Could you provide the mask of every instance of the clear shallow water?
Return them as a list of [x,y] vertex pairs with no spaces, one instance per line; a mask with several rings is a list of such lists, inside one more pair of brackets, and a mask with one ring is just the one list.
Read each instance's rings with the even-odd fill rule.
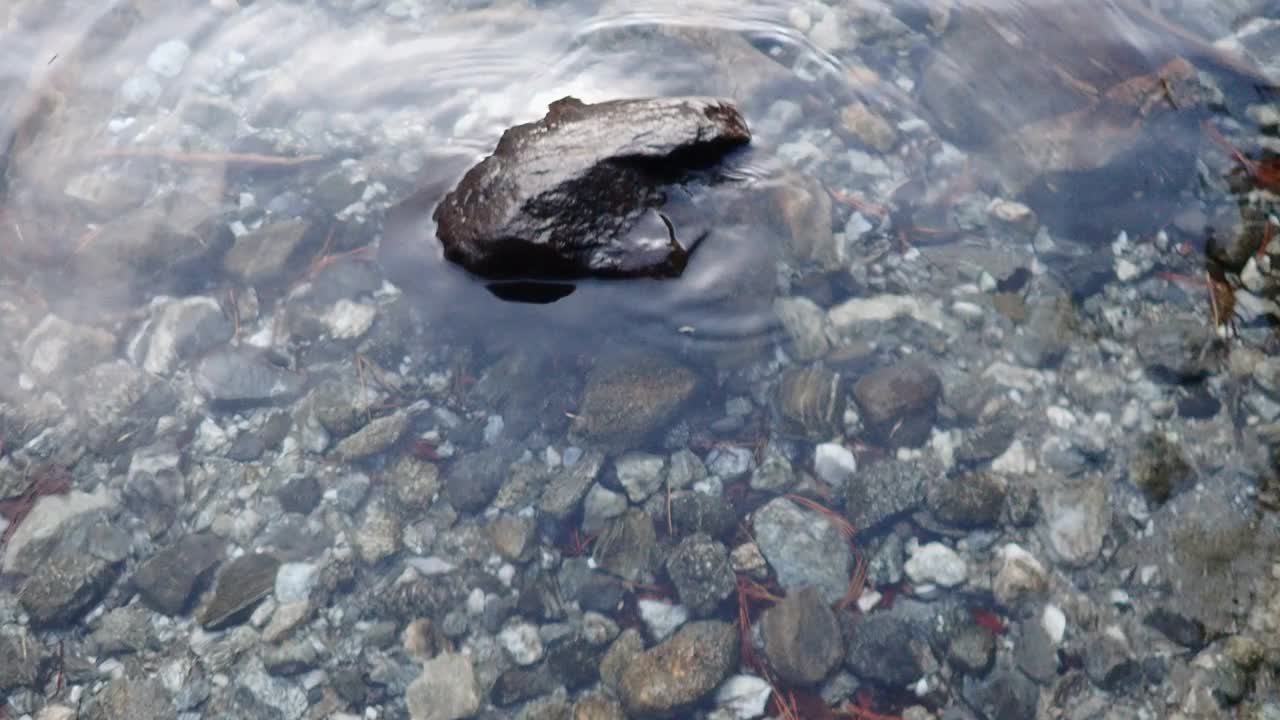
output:
[[[844,674],[883,712],[961,707],[995,718],[982,693],[1030,678],[1049,708],[1088,701],[1152,715],[1227,712],[1225,704],[1198,711],[1197,688],[1220,690],[1172,651],[1142,652],[1169,639],[1142,619],[1158,607],[1199,624],[1209,640],[1268,644],[1247,629],[1266,626],[1277,434],[1274,244],[1277,50],[1276,3],[1000,2],[966,3],[377,3],[6,3],[0,19],[0,294],[6,325],[2,497],[17,497],[43,462],[71,466],[78,489],[114,492],[116,521],[135,536],[115,570],[126,579],[163,547],[194,531],[212,531],[239,552],[276,548],[293,523],[321,525],[335,543],[299,558],[326,568],[357,545],[352,581],[316,602],[329,627],[308,630],[333,648],[303,681],[270,671],[278,695],[329,687],[337,673],[376,656],[406,677],[378,681],[384,695],[342,709],[400,717],[416,659],[361,649],[367,634],[339,619],[424,557],[489,569],[466,533],[499,515],[535,517],[545,549],[560,554],[571,531],[591,535],[586,510],[553,519],[518,489],[451,517],[457,496],[397,511],[392,469],[404,455],[435,462],[446,479],[467,459],[510,440],[543,465],[535,489],[563,474],[565,457],[598,444],[584,430],[593,374],[631,351],[656,352],[696,374],[694,397],[640,436],[609,447],[598,484],[665,524],[660,494],[630,488],[616,462],[627,450],[673,457],[688,448],[711,475],[695,492],[727,499],[741,518],[786,491],[820,500],[860,525],[857,552],[880,559],[865,592],[912,600],[899,615],[993,612],[1006,640],[991,671],[966,671],[935,642],[944,670],[918,668],[927,688],[912,695],[847,661]],[[726,95],[742,108],[755,138],[726,164],[738,182],[681,210],[717,228],[679,280],[584,283],[553,305],[508,304],[440,257],[429,216],[434,204],[509,126],[541,117],[548,102],[681,94]],[[207,360],[232,346],[273,350],[276,387],[297,389],[242,406],[212,403]],[[914,359],[930,367],[942,394],[882,427],[854,382]],[[126,581],[113,579],[89,607],[31,635],[47,648],[68,640],[97,667],[114,653],[74,642],[120,608],[141,607]],[[1026,517],[947,520],[945,478],[997,477],[1006,509],[1023,493],[1039,497]],[[137,470],[156,446],[175,450],[186,486],[167,524],[140,510]],[[47,669],[12,695],[13,716],[101,688],[110,668],[67,680]],[[837,372],[842,413],[814,401],[789,418],[784,378],[797,367]],[[146,373],[156,405],[108,402],[82,377],[118,362]],[[316,432],[301,395],[328,381],[358,388],[353,421]],[[1028,550],[1053,582],[1016,603],[999,588],[1009,543]],[[1020,654],[1049,606],[1068,617],[1052,672],[1036,675]],[[969,570],[929,592],[932,571],[901,565],[929,542],[956,549]],[[364,456],[342,445],[344,435],[403,410],[410,418],[399,439]],[[209,297],[231,330],[198,331],[157,296]],[[281,486],[297,476],[315,477],[334,497],[304,514],[282,507]],[[483,687],[504,665],[483,658],[495,633],[477,620],[450,640],[473,651]],[[1180,686],[1148,673],[1137,685],[1111,683],[1107,663],[1158,657]],[[202,658],[202,672],[252,687],[258,646],[229,662]],[[633,414],[685,378],[672,372],[638,388]],[[236,715],[216,693],[180,708],[193,716]],[[874,482],[874,467],[915,468],[920,484]],[[1182,551],[1207,537],[1230,545],[1226,560]],[[389,551],[369,550],[383,514],[396,517]],[[179,613],[157,626],[188,644],[194,621]],[[1101,632],[1117,626],[1127,649],[1100,659]],[[771,452],[787,460],[788,482],[760,479]],[[289,419],[281,440],[245,449],[270,431],[273,409]],[[846,614],[845,625],[893,611],[889,602]],[[1235,605],[1194,591],[1212,576]],[[910,374],[889,396],[912,396],[925,382]],[[263,364],[233,365],[218,377],[251,378]],[[408,619],[388,610],[361,617],[403,628]],[[251,240],[299,217],[307,230]],[[793,571],[765,547],[774,583]],[[858,472],[830,459],[836,445],[853,453]],[[673,597],[670,577],[656,571],[654,594]],[[1141,483],[1150,474],[1173,485],[1167,496]],[[56,537],[66,518],[33,516]],[[1163,455],[1185,458],[1157,472],[1144,470]],[[157,326],[184,339],[161,351]],[[852,699],[831,671],[832,702]],[[520,577],[538,572],[527,557],[511,563]],[[376,481],[347,503],[359,474]],[[1231,149],[1260,164],[1245,176]],[[1250,683],[1265,688],[1269,671],[1246,670]],[[897,447],[924,417],[921,440]],[[1264,704],[1261,690],[1233,702]],[[140,429],[111,416],[137,413]]]

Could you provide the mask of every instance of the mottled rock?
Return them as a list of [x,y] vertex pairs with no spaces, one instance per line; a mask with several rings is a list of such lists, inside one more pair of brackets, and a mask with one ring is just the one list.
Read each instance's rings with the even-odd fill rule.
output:
[[862,469],[849,479],[845,487],[845,515],[860,533],[874,532],[891,519],[915,508],[921,504],[927,477],[940,470],[926,466],[919,462],[905,462],[894,460],[883,460]]
[[94,327],[74,324],[55,315],[49,315],[34,328],[22,344],[21,352],[26,370],[38,379],[58,381],[69,378],[110,357],[115,345],[115,338],[111,333]]
[[766,610],[760,622],[765,654],[771,666],[784,682],[807,686],[819,683],[840,661],[844,654],[842,634],[836,618],[829,605],[816,588],[808,587],[789,593],[781,602]]
[[822,368],[812,367],[790,369],[783,376],[778,386],[776,404],[783,423],[784,431],[795,436],[818,440],[839,436],[841,431],[845,404],[845,395],[841,378],[838,374]]
[[704,617],[712,615],[718,606],[734,592],[736,582],[725,546],[706,535],[700,533],[684,538],[669,555],[666,566],[679,598],[695,617]]
[[807,511],[788,499],[777,498],[755,512],[752,520],[756,542],[776,574],[780,585],[789,591],[811,586],[817,588],[827,602],[834,603],[843,597],[847,590],[852,570],[852,554],[848,543],[831,520],[816,512]]
[[171,616],[180,615],[187,610],[199,586],[222,558],[224,549],[224,542],[213,534],[201,533],[184,537],[174,544],[162,550],[139,566],[132,579],[133,584],[144,602],[155,611]]
[[1156,607],[1144,616],[1143,622],[1158,631],[1173,642],[1193,650],[1198,650],[1204,646],[1206,638],[1206,629],[1203,623],[1193,618],[1188,617],[1165,607]]
[[618,360],[604,360],[589,374],[577,415],[570,431],[585,440],[611,449],[625,449],[636,446],[657,430],[662,429],[694,392],[698,383],[694,372],[664,357],[653,355],[640,355]]
[[197,387],[211,402],[231,404],[251,404],[277,402],[294,397],[301,393],[305,385],[305,375],[274,363],[265,352],[245,346],[219,350],[205,356],[196,367],[194,376]]
[[1097,478],[1071,482],[1062,479],[1045,490],[1041,500],[1044,516],[1041,522],[1042,533],[1055,556],[1061,561],[1073,567],[1083,567],[1097,558],[1110,523],[1111,515],[1106,486]]
[[972,528],[993,526],[999,523],[1009,483],[1002,477],[988,472],[975,472],[967,474],[938,476],[929,483],[926,495],[926,505],[935,519],[946,525],[962,528]]
[[97,654],[112,655],[134,653],[147,649],[159,649],[150,611],[138,604],[110,610],[102,616],[89,639]]
[[278,280],[292,264],[301,270],[301,253],[305,250],[311,225],[308,221],[296,219],[265,223],[262,227],[238,237],[223,259],[223,266],[227,273],[250,285],[255,285]]
[[374,419],[355,432],[340,441],[334,448],[334,453],[343,459],[354,460],[370,457],[391,447],[398,441],[408,427],[410,416],[403,412],[397,412],[390,415]]
[[627,720],[620,703],[603,693],[599,692],[592,692],[580,697],[572,709],[571,720]]
[[616,692],[621,684],[623,673],[644,651],[644,640],[639,630],[635,628],[627,628],[612,643],[601,660],[600,667],[600,676],[603,684]]
[[591,487],[604,463],[604,455],[597,451],[590,450],[583,453],[576,463],[561,470],[553,476],[543,491],[538,504],[540,510],[557,519],[563,519],[573,512]]
[[456,188],[444,198],[433,214],[447,258],[484,277],[668,276],[681,274],[696,237],[676,237],[687,229],[674,227],[658,210],[666,202],[662,187],[698,161],[714,160],[751,138],[743,118],[728,101],[706,98],[674,98],[613,101],[589,105],[569,96],[552,103],[544,119],[506,130],[493,154],[467,173]]
[[105,524],[104,514],[112,513],[117,506],[117,502],[107,488],[101,487],[92,493],[73,490],[64,494],[45,495],[39,498],[21,523],[13,532],[4,548],[4,571],[9,573],[28,574],[36,572],[54,546],[84,543],[66,543],[67,535],[77,529],[82,536],[93,525]]
[[424,662],[422,674],[410,684],[406,692],[406,700],[412,720],[457,720],[471,716],[480,708],[481,699],[471,659],[466,655],[446,653]]
[[197,612],[197,619],[207,630],[218,630],[243,621],[248,610],[253,607],[273,590],[276,576],[280,563],[275,557],[265,554],[246,554],[228,563],[217,576],[210,600]]
[[985,673],[990,666],[995,654],[995,640],[993,632],[982,625],[965,623],[957,626],[950,637],[947,656],[949,662],[957,669],[966,674],[979,676]]
[[778,298],[774,304],[775,313],[791,341],[790,352],[798,361],[805,362],[819,359],[830,350],[830,341],[826,334],[826,312],[810,299],[802,297]]
[[353,541],[360,558],[367,564],[374,565],[399,552],[403,528],[399,515],[382,500],[378,499],[369,503],[364,512],[364,519],[354,536]]
[[628,497],[632,502],[641,503],[661,487],[663,481],[666,458],[646,453],[632,452],[625,454],[615,462],[615,472],[618,482],[626,492]]
[[424,510],[431,505],[441,488],[440,473],[437,465],[418,459],[411,454],[406,453],[399,456],[387,471],[385,478],[395,499],[406,509],[417,511]]
[[932,542],[918,547],[904,565],[904,569],[911,581],[917,585],[933,584],[952,588],[965,582],[968,572],[967,564],[956,552],[942,543]]
[[1063,293],[1040,299],[1032,305],[1027,320],[1023,325],[1023,331],[1015,339],[1013,345],[1014,354],[1021,363],[1031,368],[1049,368],[1057,366],[1076,341],[1079,334],[1079,322],[1071,298]]
[[841,128],[848,134],[864,145],[882,153],[890,151],[897,142],[897,130],[891,123],[864,104],[860,103],[853,103],[841,109],[840,116]]
[[923,674],[918,645],[911,623],[907,620],[889,612],[874,612],[861,618],[853,628],[848,643],[845,659],[847,666],[861,679],[892,688],[903,688],[914,682]]
[[444,485],[444,496],[456,510],[466,513],[475,513],[485,508],[494,498],[508,477],[509,468],[518,455],[518,448],[510,445],[500,445],[462,454],[445,472]]
[[93,555],[86,551],[76,551],[65,547],[64,551],[53,553],[38,570],[25,581],[17,597],[36,626],[56,626],[74,623],[94,606],[110,588],[118,574],[119,564]]
[[504,514],[497,517],[487,526],[487,532],[497,551],[504,559],[517,562],[526,560],[536,546],[535,525],[531,518]]
[[998,550],[999,567],[993,586],[993,591],[997,600],[1007,606],[1013,606],[1025,598],[1045,592],[1048,588],[1048,574],[1042,564],[1030,553],[1020,546],[1010,542]]
[[924,365],[912,362],[906,362],[877,369],[860,378],[853,386],[853,395],[861,410],[868,431],[877,442],[893,447],[921,445],[928,437],[936,417],[938,400],[942,389],[941,382],[936,373]]
[[1137,486],[1151,502],[1159,504],[1168,500],[1173,493],[1186,487],[1193,481],[1192,470],[1178,446],[1172,442],[1163,433],[1153,432],[1142,436],[1134,448],[1128,468],[1130,482]]
[[135,362],[148,372],[162,375],[170,373],[182,362],[198,356],[230,340],[234,332],[234,325],[214,298],[201,296],[175,300],[164,305],[155,318],[143,331],[129,349]]
[[1039,697],[1039,689],[1033,681],[1011,666],[1000,665],[981,678],[970,675],[965,677],[962,692],[964,700],[986,720],[1022,720],[1035,716]]
[[724,497],[707,495],[699,492],[684,492],[672,496],[670,515],[672,528],[677,536],[684,536],[696,533],[704,533],[714,538],[727,541],[738,527],[738,518],[731,504]]
[[637,657],[623,672],[619,682],[619,694],[628,713],[635,717],[659,717],[695,703],[713,690],[736,666],[738,658],[738,639],[736,630],[731,624],[715,621],[700,621],[687,625],[671,638]]
[[657,534],[652,520],[649,515],[639,510],[633,510],[612,521],[596,540],[593,551],[593,559],[600,568],[625,580],[633,582],[651,582],[657,542]]
[[86,715],[88,720],[115,720],[119,718],[129,718],[133,720],[170,720],[176,716],[175,708],[172,700],[159,680],[154,678],[137,679],[124,677],[112,680],[95,698]]
[[24,687],[36,688],[45,656],[44,646],[24,628],[12,627],[0,635],[0,691],[7,693]]

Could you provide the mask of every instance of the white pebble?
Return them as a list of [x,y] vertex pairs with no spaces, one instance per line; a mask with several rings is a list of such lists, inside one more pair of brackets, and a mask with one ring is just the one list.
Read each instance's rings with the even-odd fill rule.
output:
[[841,487],[857,472],[857,463],[856,458],[851,451],[837,443],[822,443],[815,447],[814,470],[818,477],[826,483],[834,487]]
[[1061,643],[1065,635],[1066,623],[1066,617],[1062,610],[1054,605],[1050,604],[1045,606],[1041,619],[1042,626],[1049,638],[1055,646]]
[[172,40],[158,46],[152,51],[147,60],[147,67],[157,74],[167,78],[172,78],[181,73],[191,53],[190,49],[184,41]]
[[967,579],[967,564],[956,552],[947,546],[937,542],[931,542],[916,549],[905,565],[905,570],[914,584],[930,583],[945,587],[953,587],[961,584]]

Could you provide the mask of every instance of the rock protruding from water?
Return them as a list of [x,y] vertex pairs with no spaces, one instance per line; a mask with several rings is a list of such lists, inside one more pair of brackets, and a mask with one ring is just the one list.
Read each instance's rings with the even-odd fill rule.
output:
[[530,277],[541,278],[675,276],[681,273],[697,237],[683,237],[662,211],[666,187],[692,170],[709,166],[734,148],[749,142],[751,135],[741,114],[726,100],[696,97],[620,100],[588,105],[570,96],[552,103],[544,119],[507,129],[492,155],[471,169],[433,213],[446,257],[480,276],[492,278]]

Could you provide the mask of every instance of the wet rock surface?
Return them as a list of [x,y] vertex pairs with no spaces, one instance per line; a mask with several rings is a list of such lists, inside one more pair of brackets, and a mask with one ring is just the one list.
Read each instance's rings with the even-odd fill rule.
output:
[[893,446],[918,446],[924,442],[932,428],[936,416],[938,399],[941,392],[941,383],[936,373],[926,366],[910,363],[880,368],[860,378],[853,386],[853,395],[862,411],[869,430],[879,442]]
[[631,715],[639,717],[659,717],[693,703],[713,689],[730,673],[738,658],[737,635],[730,624],[714,621],[700,621],[687,625],[671,638],[638,656],[620,676],[619,691],[624,707]]
[[730,150],[751,140],[745,121],[727,99],[679,98],[613,101],[589,105],[569,96],[552,103],[544,119],[507,130],[491,156],[470,171],[435,211],[439,238],[449,259],[484,277],[553,277],[675,275],[682,273],[690,251],[702,239],[683,227],[676,228],[661,210],[665,198],[662,187],[696,165],[714,161]]
[[761,620],[761,634],[769,663],[784,681],[801,685],[813,685],[825,678],[831,670],[839,664],[844,654],[841,630],[834,614],[817,589],[809,587],[789,594],[779,603],[765,612]]

